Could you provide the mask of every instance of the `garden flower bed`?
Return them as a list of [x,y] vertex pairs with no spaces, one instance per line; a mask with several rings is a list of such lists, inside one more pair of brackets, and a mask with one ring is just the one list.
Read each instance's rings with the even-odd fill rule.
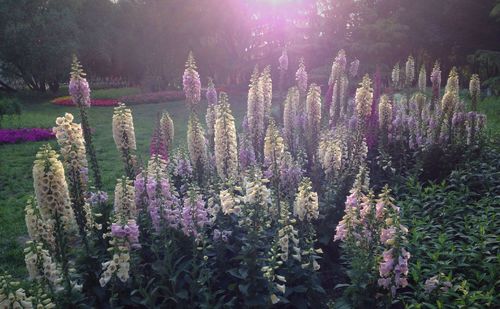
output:
[[[91,106],[116,106],[118,102],[118,100],[114,99],[91,99]],[[54,104],[64,106],[76,106],[70,96],[65,96],[63,97],[59,97],[50,101]]]
[[21,129],[0,129],[0,144],[11,144],[25,142],[32,142],[53,139],[55,136],[52,131],[52,130],[44,128],[23,128]]

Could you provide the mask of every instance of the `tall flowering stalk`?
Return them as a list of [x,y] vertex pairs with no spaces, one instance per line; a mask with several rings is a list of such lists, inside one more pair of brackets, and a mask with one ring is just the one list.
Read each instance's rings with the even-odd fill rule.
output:
[[301,183],[297,192],[294,205],[293,212],[295,216],[297,216],[300,221],[311,221],[319,218],[319,209],[318,198],[317,193],[312,191],[312,186],[311,182],[309,178],[305,178]]
[[305,65],[304,60],[305,59],[300,57],[298,70],[296,72],[296,78],[297,86],[302,97],[305,96],[307,90],[308,82],[308,76]]
[[206,92],[206,97],[208,104],[206,116],[207,132],[207,136],[209,143],[209,147],[213,152],[214,146],[214,130],[216,118],[217,93],[212,79],[209,79],[208,86]]
[[172,119],[169,113],[165,111],[162,115],[160,120],[161,136],[164,139],[164,143],[166,148],[167,154],[171,151],[173,147],[174,133],[174,124]]
[[445,92],[451,92],[458,100],[459,92],[459,76],[456,67],[453,67],[450,72],[448,78],[447,83],[445,88]]
[[79,228],[79,232],[86,246],[88,245],[86,240],[87,228],[88,227],[86,209],[90,209],[86,202],[85,198],[87,187],[87,176],[88,172],[86,155],[85,142],[83,137],[81,125],[73,123],[73,114],[66,113],[64,117],[58,117],[56,120],[56,127],[53,128],[57,141],[61,148],[61,152],[65,168],[69,178],[70,193],[73,211]]
[[249,168],[253,166],[256,162],[256,158],[255,153],[252,142],[249,132],[247,122],[245,116],[243,123],[244,132],[239,134],[238,139],[239,139],[239,143],[238,158],[240,170],[244,172]]
[[319,207],[318,196],[316,192],[312,191],[312,184],[309,178],[304,178],[299,186],[295,199],[293,211],[294,215],[298,218],[300,224],[299,227],[299,235],[301,250],[300,255],[301,268],[314,272],[319,270],[321,265],[316,261],[320,258],[317,254],[322,253],[321,249],[315,249],[314,246],[316,242],[316,233],[312,221],[318,219],[319,215]]
[[263,91],[262,86],[259,82],[259,75],[258,68],[255,67],[250,81],[247,105],[247,119],[249,131],[252,141],[253,146],[257,159],[262,160],[262,148],[265,129],[264,123],[265,117],[265,111]]
[[121,153],[125,168],[126,175],[131,179],[135,178],[136,158],[135,159],[136,144],[135,133],[132,114],[131,110],[121,103],[116,108],[115,106],[112,121],[112,127],[113,137],[117,148]]
[[471,98],[471,105],[472,111],[477,111],[477,107],[480,96],[480,82],[479,75],[474,73],[471,77],[469,85],[469,90]]
[[357,76],[359,68],[360,62],[358,59],[356,59],[350,63],[349,74],[351,78],[355,78]]
[[198,176],[198,180],[200,181],[204,178],[202,177],[208,157],[207,148],[204,130],[195,113],[191,113],[189,120],[188,126],[187,139],[189,155],[192,165],[195,169]]
[[201,83],[200,79],[199,74],[196,69],[197,69],[196,63],[192,52],[190,51],[186,62],[185,69],[183,76],[183,89],[185,93],[186,99],[186,103],[190,111],[195,112],[201,98]]
[[337,55],[332,65],[331,72],[328,84],[331,89],[331,98],[327,98],[325,106],[327,112],[330,116],[330,124],[332,127],[337,125],[338,122],[341,115],[341,111],[345,110],[344,105],[344,98],[346,98],[347,82],[347,76],[345,76],[346,62],[346,55],[344,50],[340,50]]
[[380,99],[379,108],[379,126],[381,134],[381,143],[383,148],[387,148],[389,134],[391,129],[392,120],[393,116],[392,105],[387,95],[382,95]]
[[163,136],[163,132],[161,124],[161,120],[162,119],[158,118],[155,127],[153,128],[153,132],[150,144],[150,156],[157,155],[161,156],[164,160],[168,160],[168,147],[166,141],[168,140]]
[[220,94],[219,105],[217,106],[215,126],[215,157],[218,176],[222,179],[225,180],[236,177],[238,172],[238,156],[237,139],[234,118],[231,112],[227,94],[223,92]]
[[167,162],[159,156],[152,156],[149,161],[147,169],[139,174],[134,181],[135,193],[136,202],[137,206],[142,205],[146,205],[154,230],[159,233],[166,228],[164,227],[178,228],[180,221],[180,210],[179,201],[175,193],[171,187],[167,171]]
[[121,178],[123,179],[119,179],[115,188],[114,215],[114,220],[111,226],[111,231],[106,235],[110,238],[109,242],[110,246],[109,250],[112,255],[112,259],[102,263],[103,272],[99,281],[101,286],[105,286],[115,275],[121,282],[126,282],[129,278],[131,253],[131,249],[136,248],[140,248],[139,237],[139,227],[136,222],[137,210],[135,202],[135,191],[131,180],[126,177]]
[[439,99],[440,95],[441,83],[441,73],[440,66],[438,61],[435,62],[435,63],[430,77],[432,85],[432,95],[433,93],[431,104],[431,111],[435,111],[434,110],[436,103]]
[[391,75],[392,82],[394,87],[397,89],[400,83],[400,67],[399,63],[396,63],[393,68]]
[[422,63],[422,65],[419,72],[418,83],[419,90],[424,93],[425,93],[426,89],[427,79],[427,75],[426,70],[424,65]]
[[261,87],[264,110],[264,117],[266,126],[271,116],[272,106],[272,96],[273,94],[272,89],[272,85],[271,70],[270,66],[266,66],[262,72],[259,78],[259,89]]
[[356,91],[355,99],[357,119],[357,129],[358,133],[362,136],[366,133],[367,123],[368,119],[371,114],[371,107],[373,99],[373,90],[371,87],[371,81],[368,75],[365,75],[359,87]]
[[[404,248],[407,228],[401,225],[399,217],[399,208],[394,205],[394,201],[390,196],[390,190],[386,185],[376,201],[372,192],[366,193],[366,176],[362,176],[365,170],[361,169],[354,186],[346,200],[345,213],[342,219],[337,226],[334,241],[342,241],[343,257],[349,267],[349,275],[352,287],[351,294],[354,305],[359,305],[366,301],[371,301],[370,297],[375,297],[365,293],[379,286],[387,297],[386,304],[391,304],[397,289],[407,287],[408,264],[409,254]],[[367,288],[359,288],[363,285]]]
[[191,190],[183,200],[183,207],[181,217],[181,226],[182,230],[186,236],[191,236],[199,241],[204,229],[209,223],[208,211],[207,211],[205,203],[203,200],[201,195]]
[[405,66],[405,82],[406,86],[410,87],[413,83],[415,78],[415,61],[413,57],[413,56],[410,55],[407,60]]
[[335,132],[329,131],[323,132],[320,141],[319,141],[317,158],[320,165],[326,175],[328,179],[332,179],[334,176],[338,176],[342,166],[343,157],[345,154],[345,140],[340,137],[345,137],[339,132],[343,131],[341,127],[338,127]]
[[34,187],[41,218],[53,233],[54,245],[54,251],[57,261],[61,263],[63,276],[69,291],[71,284],[69,275],[68,244],[75,231],[74,227],[76,222],[73,210],[71,204],[63,166],[56,153],[49,145],[42,146],[36,156],[33,168]]
[[295,125],[297,116],[297,110],[299,98],[299,92],[297,87],[291,87],[288,91],[286,99],[284,103],[283,122],[284,127],[283,130],[284,138],[293,153],[296,149],[296,144],[295,140],[297,136],[295,133],[297,129]]
[[[264,164],[267,168],[266,175],[267,179],[271,179],[271,183],[276,192],[280,192],[280,170],[279,170],[282,159],[285,152],[285,146],[284,141],[275,122],[271,119],[267,129],[266,134],[264,146]],[[280,206],[280,197],[278,193],[277,199],[278,210]]]
[[314,153],[317,148],[321,126],[321,90],[319,86],[313,83],[309,88],[309,91],[306,102],[307,126],[307,130],[306,130],[308,145],[307,144],[309,164],[313,164],[313,159]]
[[[278,60],[279,60],[279,69],[280,73],[279,80],[279,89],[281,96],[284,96],[285,86],[286,73],[288,69],[289,61],[287,53],[287,47],[283,48],[282,53]],[[280,113],[282,116],[283,112],[283,105],[280,105]]]
[[79,108],[83,133],[86,145],[86,151],[90,158],[90,164],[94,177],[94,185],[98,190],[102,190],[102,183],[100,171],[94,146],[92,140],[92,135],[90,125],[88,119],[87,109],[90,107],[90,90],[89,85],[85,77],[86,75],[83,70],[83,69],[76,56],[73,56],[72,68],[70,76],[69,91],[73,101]]
[[435,142],[438,142],[443,132],[443,125],[447,128],[448,141],[451,142],[452,132],[452,126],[453,114],[458,103],[459,97],[459,81],[458,74],[455,67],[453,67],[449,74],[449,75],[445,89],[445,93],[441,101],[441,112],[438,124],[436,129],[434,138]]

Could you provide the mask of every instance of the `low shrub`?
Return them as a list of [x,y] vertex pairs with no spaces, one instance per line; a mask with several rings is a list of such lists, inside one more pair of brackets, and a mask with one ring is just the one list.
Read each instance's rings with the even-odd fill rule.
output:
[[12,116],[17,115],[18,117],[21,113],[21,105],[18,99],[12,98],[0,98],[0,127],[4,116]]
[[498,216],[498,196],[500,196],[500,154],[491,150],[482,158],[469,164],[466,168],[452,173],[445,182],[425,187],[413,181],[409,182],[405,192],[401,196],[399,205],[403,214],[402,222],[411,228],[408,235],[409,251],[413,254],[410,263],[409,287],[400,299],[410,307],[445,308],[470,307],[500,307],[500,299],[497,292],[500,288],[498,278],[500,274],[500,262],[498,258],[500,223]]

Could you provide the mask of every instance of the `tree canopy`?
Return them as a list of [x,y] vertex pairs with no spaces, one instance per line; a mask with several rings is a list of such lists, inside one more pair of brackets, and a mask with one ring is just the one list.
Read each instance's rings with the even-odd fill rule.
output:
[[[277,65],[277,59],[286,45],[293,65],[304,55],[309,68],[329,65],[336,51],[342,48],[351,56],[360,59],[365,70],[374,70],[375,63],[388,71],[396,61],[405,59],[408,54],[413,54],[419,64],[431,65],[437,58],[446,69],[451,63],[460,65],[471,64],[471,57],[478,50],[499,51],[500,15],[499,2],[495,0],[307,0],[266,1],[262,0],[123,0],[0,0],[0,85],[8,86],[12,80],[21,80],[31,89],[44,91],[48,88],[57,89],[59,82],[67,80],[67,71],[73,54],[78,55],[90,75],[104,77],[119,76],[138,83],[149,76],[159,79],[163,87],[178,84],[188,50],[193,51],[202,69],[202,76],[213,76],[218,84],[232,84],[245,82],[255,63]],[[483,74],[491,74],[492,69],[482,69]]]

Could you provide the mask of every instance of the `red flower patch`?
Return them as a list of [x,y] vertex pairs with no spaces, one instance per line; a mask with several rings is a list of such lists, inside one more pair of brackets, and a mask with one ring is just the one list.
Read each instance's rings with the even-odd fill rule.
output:
[[[118,100],[114,99],[91,99],[91,106],[105,106],[103,107],[110,106],[117,106],[118,102]],[[73,102],[71,97],[67,96],[65,97],[60,97],[52,100],[51,102],[54,104],[64,106],[76,106]]]

